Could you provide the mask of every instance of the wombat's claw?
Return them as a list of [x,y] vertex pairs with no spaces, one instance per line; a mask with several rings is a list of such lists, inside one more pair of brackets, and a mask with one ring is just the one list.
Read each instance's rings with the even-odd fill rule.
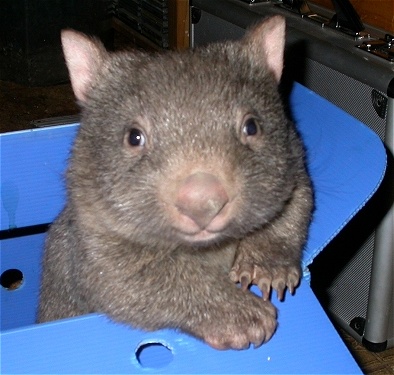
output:
[[244,267],[244,269],[240,272],[239,276],[235,276],[234,274],[235,280],[233,280],[237,282],[239,281],[241,285],[241,289],[243,290],[247,290],[250,284],[252,283],[253,279],[253,269],[254,267],[250,265],[247,266],[249,267]]
[[265,301],[269,300],[271,291],[271,283],[270,279],[266,278],[262,278],[258,281],[257,285],[260,290],[262,293],[262,297],[264,301]]
[[299,283],[300,277],[299,272],[295,268],[291,268],[287,270],[287,272],[282,271],[279,273],[283,276],[273,278],[272,283],[272,288],[277,291],[277,296],[278,300],[283,301],[285,293],[286,287],[291,295],[294,295],[295,289]]
[[247,290],[249,285],[250,285],[251,281],[252,281],[249,275],[250,274],[244,274],[244,275],[240,277],[240,282],[242,291],[243,290]]
[[234,282],[239,282],[241,285],[241,289],[243,290],[247,290],[250,284],[252,283],[253,279],[254,269],[253,265],[249,264],[244,264],[242,268],[242,269],[238,266],[233,267],[229,274],[230,279]]
[[295,288],[298,286],[300,278],[301,277],[297,274],[299,273],[290,273],[288,276],[288,278],[287,287],[291,295],[294,295],[295,291]]
[[277,293],[277,296],[278,300],[283,301],[286,285],[283,279],[277,279],[272,281],[272,285],[273,289],[275,289]]
[[229,275],[230,279],[234,282],[240,282],[242,290],[247,290],[250,284],[257,285],[262,293],[262,297],[265,301],[269,299],[271,291],[271,285],[272,281],[271,277],[265,277],[264,272],[260,267],[253,265],[249,263],[243,263],[242,266],[237,265],[232,268]]

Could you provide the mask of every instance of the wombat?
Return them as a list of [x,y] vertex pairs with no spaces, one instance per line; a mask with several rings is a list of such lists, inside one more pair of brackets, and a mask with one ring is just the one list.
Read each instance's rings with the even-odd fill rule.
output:
[[[42,322],[94,312],[106,313],[113,320],[148,330],[172,328],[191,334],[218,349],[239,349],[260,345],[270,339],[276,329],[276,310],[270,301],[271,288],[276,290],[281,300],[287,288],[292,293],[299,282],[301,252],[305,242],[312,209],[312,189],[305,165],[303,145],[292,123],[287,119],[278,88],[283,65],[285,22],[281,16],[273,16],[252,27],[241,40],[218,43],[182,52],[174,51],[155,54],[138,51],[107,52],[100,42],[72,30],[62,31],[62,44],[74,93],[82,109],[81,125],[73,147],[66,176],[67,200],[65,208],[50,228],[46,242],[38,321]],[[251,284],[257,285],[262,292],[261,298],[248,290]]]

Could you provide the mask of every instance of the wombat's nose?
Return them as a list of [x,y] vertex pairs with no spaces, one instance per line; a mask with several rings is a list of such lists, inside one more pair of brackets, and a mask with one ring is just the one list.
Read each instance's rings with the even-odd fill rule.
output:
[[229,200],[229,198],[223,186],[216,177],[208,173],[198,172],[187,177],[183,182],[178,191],[175,204],[179,211],[190,218],[202,229],[206,228],[219,213]]

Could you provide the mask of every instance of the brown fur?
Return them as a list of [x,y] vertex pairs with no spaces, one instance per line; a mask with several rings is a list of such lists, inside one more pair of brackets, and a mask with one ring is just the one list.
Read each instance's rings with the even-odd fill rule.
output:
[[[68,197],[66,207],[51,227],[46,243],[39,313],[40,322],[94,312],[106,313],[115,320],[149,330],[169,327],[182,330],[202,339],[215,348],[246,348],[252,343],[257,346],[269,339],[276,329],[276,310],[268,299],[271,287],[282,297],[286,286],[292,292],[299,282],[301,250],[305,242],[312,204],[311,186],[304,165],[303,147],[291,123],[286,119],[277,88],[283,64],[284,20],[279,16],[260,23],[240,41],[215,44],[192,51],[151,55],[139,52],[107,53],[99,42],[72,31],[65,31],[62,37],[65,54],[75,94],[82,108],[82,122],[73,150],[67,174]],[[248,291],[248,284],[257,284],[263,292],[263,299]]]

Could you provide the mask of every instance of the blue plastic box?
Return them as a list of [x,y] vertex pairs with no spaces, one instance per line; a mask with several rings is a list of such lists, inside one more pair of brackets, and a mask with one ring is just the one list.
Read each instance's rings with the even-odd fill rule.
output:
[[[303,259],[304,278],[294,297],[287,296],[284,302],[274,302],[279,310],[279,327],[272,339],[260,348],[241,351],[218,351],[187,335],[170,330],[149,333],[135,330],[127,326],[113,323],[104,316],[96,314],[38,325],[34,324],[38,299],[40,264],[45,233],[41,233],[46,224],[52,222],[64,204],[63,176],[71,144],[78,128],[78,124],[1,134],[1,258],[0,273],[2,281],[1,294],[1,373],[127,373],[131,374],[142,373],[193,373],[216,374],[222,373],[287,374],[313,373],[361,374],[360,370],[333,327],[310,288],[308,266],[314,258],[368,200],[377,188],[384,174],[386,162],[385,150],[380,140],[370,129],[303,86],[295,84],[290,100],[294,119],[306,144],[309,168],[315,188],[316,206]],[[11,277],[22,276],[21,284],[12,289],[6,282]]]

